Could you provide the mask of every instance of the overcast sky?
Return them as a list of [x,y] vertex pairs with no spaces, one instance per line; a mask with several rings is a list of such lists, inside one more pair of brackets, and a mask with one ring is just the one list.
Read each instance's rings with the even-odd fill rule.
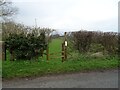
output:
[[47,27],[61,31],[71,31],[75,30],[76,31],[82,29],[88,30],[92,30],[97,31],[97,30],[104,31],[118,31],[118,1],[120,0],[12,0],[15,6],[19,8],[19,12],[15,19],[18,22],[23,23],[30,26],[35,26],[35,19],[36,17],[37,26],[42,27]]

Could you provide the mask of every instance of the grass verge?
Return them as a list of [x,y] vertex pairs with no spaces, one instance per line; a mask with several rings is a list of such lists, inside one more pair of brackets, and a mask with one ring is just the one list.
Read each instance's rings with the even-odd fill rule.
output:
[[70,72],[74,72],[88,70],[93,70],[104,69],[117,68],[118,66],[118,60],[117,60],[113,58],[114,59],[106,60],[88,60],[90,61],[86,60],[87,61],[79,60],[75,60],[67,61],[63,63],[61,61],[55,60],[57,61],[53,60],[52,60],[48,62],[44,61],[37,61],[39,62],[33,61],[16,61],[12,62],[8,61],[4,62],[3,67],[2,77],[6,79],[17,77],[23,77],[40,76],[50,74],[65,73]]

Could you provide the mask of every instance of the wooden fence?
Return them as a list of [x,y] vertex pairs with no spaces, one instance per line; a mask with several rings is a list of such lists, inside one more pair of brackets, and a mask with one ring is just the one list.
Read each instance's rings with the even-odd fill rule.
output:
[[[67,40],[66,35],[67,33],[65,31],[64,36],[64,40],[61,46],[62,48],[61,52],[51,53],[49,55],[49,47],[47,47],[46,54],[47,61],[48,60],[50,60],[51,55],[52,57],[53,58],[61,58],[63,63],[67,58]],[[57,57],[56,57],[56,53],[61,53],[61,56]],[[54,55],[55,57],[53,57]],[[48,38],[48,40],[49,40],[49,39]]]

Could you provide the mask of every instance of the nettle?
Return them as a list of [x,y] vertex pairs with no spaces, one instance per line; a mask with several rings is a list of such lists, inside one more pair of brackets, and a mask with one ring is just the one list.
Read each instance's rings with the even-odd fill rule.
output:
[[47,44],[45,38],[45,32],[40,33],[42,34],[36,36],[36,35],[32,33],[26,34],[23,33],[19,34],[14,34],[16,33],[9,34],[9,36],[6,40],[6,48],[10,53],[12,57],[13,55],[12,59],[21,60],[29,60],[35,57],[41,56],[43,55],[43,51],[46,50]]

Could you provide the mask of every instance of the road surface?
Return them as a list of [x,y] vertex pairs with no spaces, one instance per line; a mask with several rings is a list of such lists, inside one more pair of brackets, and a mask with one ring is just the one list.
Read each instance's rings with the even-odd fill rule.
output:
[[50,75],[42,77],[40,77],[32,79],[26,79],[28,78],[20,79],[16,79],[9,81],[3,81],[3,88],[118,88],[118,70],[109,70],[105,71],[100,71],[81,73],[82,72],[70,74],[55,75],[51,75],[50,77]]

